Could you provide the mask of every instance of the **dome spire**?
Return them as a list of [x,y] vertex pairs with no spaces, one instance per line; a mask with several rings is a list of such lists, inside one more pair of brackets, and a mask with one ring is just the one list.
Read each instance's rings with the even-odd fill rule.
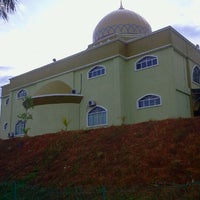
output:
[[120,8],[118,9],[125,9],[123,7],[122,0],[120,0]]

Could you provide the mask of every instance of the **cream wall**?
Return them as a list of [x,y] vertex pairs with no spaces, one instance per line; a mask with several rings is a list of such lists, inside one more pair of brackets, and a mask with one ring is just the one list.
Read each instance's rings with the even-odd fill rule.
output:
[[80,120],[81,128],[87,128],[87,114],[91,109],[92,108],[88,107],[88,102],[89,100],[93,100],[95,101],[97,105],[101,106],[108,110],[108,124],[106,125],[114,125],[119,124],[121,114],[120,101],[120,97],[119,76],[120,78],[118,67],[119,69],[118,59],[116,58],[97,64],[98,65],[103,65],[106,69],[106,74],[102,76],[96,78],[88,79],[87,75],[88,71],[97,65],[95,65],[90,66],[83,70],[82,75],[83,85],[82,89],[82,93],[84,97],[81,103],[81,110],[80,115],[81,113]]
[[[98,64],[105,66],[106,70],[106,75],[92,79],[88,79],[87,72],[97,65],[90,65],[84,68],[73,72],[61,74],[61,75],[37,82],[29,86],[17,89],[11,93],[13,97],[9,105],[13,105],[11,112],[7,112],[12,116],[11,121],[12,126],[9,129],[5,135],[9,132],[15,132],[15,126],[19,119],[17,116],[25,111],[22,105],[22,99],[17,99],[16,96],[20,89],[25,89],[30,97],[36,95],[38,91],[45,86],[55,81],[62,81],[67,84],[73,89],[76,89],[76,91],[81,93],[84,97],[80,104],[56,104],[35,106],[30,112],[33,116],[33,120],[28,121],[27,125],[30,129],[29,135],[36,135],[51,132],[55,132],[59,131],[64,128],[62,121],[63,117],[66,117],[70,122],[69,126],[69,130],[82,129],[88,128],[87,125],[87,114],[90,109],[92,109],[88,107],[88,100],[95,100],[97,104],[107,109],[108,111],[108,126],[121,124],[120,91],[120,81],[119,83],[120,75],[118,57]],[[9,117],[4,116],[5,119]]]
[[[124,121],[121,119],[125,118],[125,123],[135,123],[150,120],[158,120],[167,118],[186,117],[190,117],[190,107],[189,90],[187,78],[187,70],[186,59],[171,48],[167,48],[162,50],[145,54],[148,55],[153,55],[158,57],[158,65],[147,69],[135,71],[135,63],[144,56],[142,55],[128,59],[124,59],[120,57],[113,58],[109,60],[85,67],[75,71],[61,74],[33,84],[28,87],[24,87],[30,96],[34,96],[44,86],[55,81],[62,81],[84,96],[80,104],[56,104],[35,106],[31,112],[34,118],[28,122],[27,127],[31,127],[29,135],[36,135],[51,132],[56,132],[64,129],[64,125],[62,124],[62,120],[65,116],[70,122],[68,130],[87,129],[87,114],[91,109],[88,105],[88,100],[94,100],[99,105],[108,110],[108,120],[107,126],[115,125],[119,125]],[[11,111],[12,115],[4,115],[4,121],[9,121],[9,117],[12,116],[11,121],[12,126],[10,127],[8,132],[13,132],[16,124],[18,120],[17,115],[25,111],[22,106],[22,100],[16,98],[17,92],[20,90],[16,90],[11,93],[12,109],[10,104],[3,108]],[[147,94],[156,94],[161,96],[162,100],[162,105],[157,107],[138,109],[136,104],[137,100]],[[97,78],[89,79],[87,75],[89,70],[97,65],[103,65],[106,69],[106,74]]]
[[[126,67],[126,71],[123,75],[126,79],[124,77],[124,88],[125,93],[124,98],[125,111],[127,118],[127,123],[135,123],[144,121],[149,120],[158,120],[167,118],[184,117],[190,117],[190,106],[189,89],[187,83],[186,65],[185,60],[183,57],[177,54],[174,57],[174,52],[173,48],[168,48],[158,51],[152,52],[146,55],[153,55],[158,57],[158,65],[154,67],[137,71],[135,71],[135,63],[144,56],[142,55],[129,60]],[[161,96],[162,101],[162,105],[157,107],[147,108],[138,109],[136,103],[138,99],[147,94],[156,94]],[[177,88],[178,89],[186,93],[177,92]],[[181,102],[181,97],[183,99]]]
[[[1,99],[1,113],[3,113],[3,117],[1,114],[1,121],[0,119],[1,125],[0,138],[5,139],[7,138],[8,134],[9,131],[7,131],[11,129],[10,125],[11,126],[10,120],[11,118],[11,102],[10,95],[8,96],[6,96]],[[6,130],[4,130],[4,126],[6,122],[8,125]],[[9,98],[9,102],[6,106],[6,101],[8,97]]]
[[[31,112],[34,118],[28,122],[27,127],[31,127],[29,135],[35,135],[52,132],[56,132],[64,129],[64,125],[62,124],[62,120],[65,116],[70,122],[68,130],[87,129],[87,113],[92,109],[88,107],[88,100],[94,100],[99,105],[108,110],[108,120],[107,126],[116,125],[120,125],[125,117],[125,124],[141,122],[148,120],[158,120],[167,118],[186,117],[190,117],[190,91],[188,86],[186,58],[174,51],[175,50],[171,47],[145,54],[146,55],[153,55],[158,57],[158,65],[144,70],[135,71],[135,63],[145,55],[142,55],[127,59],[120,57],[116,57],[109,60],[100,62],[93,65],[89,65],[72,72],[66,73],[37,82],[29,86],[22,88],[27,90],[29,96],[34,96],[43,87],[48,84],[58,80],[63,82],[82,94],[83,98],[80,104],[56,104],[35,106]],[[11,103],[7,106],[2,106],[2,109],[10,110],[1,121],[9,121],[11,115],[12,117],[9,124],[13,125],[7,130],[12,133],[18,120],[17,115],[25,111],[22,105],[22,100],[16,98],[18,90],[11,92],[10,98],[13,106],[11,108]],[[138,109],[136,103],[138,99],[147,94],[156,94],[161,96],[162,100],[162,105],[157,107]],[[97,65],[103,65],[106,69],[106,74],[97,78],[89,79],[87,75],[89,70]]]
[[35,106],[31,111],[33,118],[33,120],[28,121],[27,127],[31,127],[29,135],[38,135],[46,133],[53,133],[58,132],[62,130],[65,130],[65,127],[62,121],[65,117],[69,122],[68,130],[74,130],[79,129],[79,104],[73,104],[69,103],[71,104],[53,104],[49,105]]
[[[62,122],[63,118],[67,118],[70,122],[68,129],[71,130],[78,129],[79,127],[79,104],[73,104],[69,103],[71,104],[58,104],[40,105],[36,105],[31,111],[33,118],[33,120],[29,120],[27,127],[31,128],[29,135],[36,135],[51,132],[56,132],[61,130],[65,128]],[[65,73],[48,79],[37,83],[30,88],[29,87],[30,95],[31,96],[37,95],[37,92],[42,88],[49,84],[51,84],[58,81],[61,81],[66,84],[73,89],[75,87],[74,84],[74,72],[69,72],[71,73]],[[66,91],[66,95],[68,92],[70,91]],[[48,90],[51,91],[51,89]]]
[[[1,135],[2,138],[7,138],[8,134],[15,131],[15,126],[19,119],[17,116],[25,111],[22,105],[23,100],[17,98],[17,93],[22,89],[26,90],[28,95],[33,97],[37,92],[39,90],[44,86],[55,81],[59,80],[64,82],[69,85],[73,88],[74,82],[73,72],[69,73],[39,81],[30,85],[27,85],[21,88],[17,88],[9,93],[10,95],[2,98],[2,103],[1,108],[3,113],[3,117],[1,119],[1,125],[8,121],[8,127],[6,131],[2,130]],[[70,123],[69,127],[73,129],[80,126],[76,123],[79,122],[79,106],[71,106],[70,109],[65,106],[65,110],[63,105],[59,104],[59,105],[36,106],[29,112],[33,113],[33,120],[28,121],[27,127],[30,127],[31,129],[29,134],[32,135],[38,134],[42,134],[41,130],[52,131],[57,130],[55,131],[61,130],[63,126],[62,123],[62,117],[67,117],[69,111],[73,114],[72,110],[75,111],[77,116],[73,123]],[[42,125],[39,119],[44,118],[45,112],[43,111],[48,111],[50,115],[46,117],[46,120],[42,121]],[[52,115],[54,112],[56,115],[55,124],[53,125]],[[5,101],[9,96],[9,104],[5,106]],[[57,114],[60,112],[60,115]],[[75,118],[73,115],[72,118]]]

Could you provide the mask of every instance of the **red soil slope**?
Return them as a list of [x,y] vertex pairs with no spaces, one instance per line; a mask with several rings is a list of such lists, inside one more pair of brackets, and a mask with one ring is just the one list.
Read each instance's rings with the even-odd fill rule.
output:
[[11,180],[23,180],[33,184],[45,185],[58,187],[86,185],[89,186],[96,186],[105,185],[109,187],[128,187],[137,184],[146,184],[157,183],[161,184],[172,183],[185,183],[200,180],[200,118],[191,118],[189,119],[173,119],[161,121],[152,121],[131,125],[115,126],[99,129],[68,132],[62,132],[34,137],[17,138],[4,141],[0,139],[0,181]]

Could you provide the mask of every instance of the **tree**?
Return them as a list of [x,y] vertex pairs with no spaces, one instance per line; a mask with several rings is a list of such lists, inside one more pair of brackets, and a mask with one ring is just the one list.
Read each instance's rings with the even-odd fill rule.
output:
[[18,0],[0,0],[0,17],[5,20],[8,21],[8,14],[14,13],[16,10],[16,5]]
[[23,120],[23,121],[25,125],[24,129],[23,130],[25,135],[27,135],[29,130],[31,129],[27,127],[26,128],[27,122],[28,120],[32,120],[33,119],[31,113],[30,115],[29,110],[34,108],[33,100],[32,97],[28,96],[27,97],[26,96],[24,100],[23,98],[23,102],[22,104],[25,109],[25,112],[19,115],[18,116],[19,119]]

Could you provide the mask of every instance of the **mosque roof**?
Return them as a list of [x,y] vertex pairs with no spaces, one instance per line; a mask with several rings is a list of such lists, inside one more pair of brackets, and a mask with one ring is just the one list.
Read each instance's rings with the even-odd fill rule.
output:
[[107,38],[111,36],[116,34],[123,35],[131,35],[135,37],[148,34],[152,32],[151,30],[151,26],[149,24],[143,17],[136,13],[130,10],[124,8],[121,2],[121,5],[119,9],[114,11],[103,17],[97,25],[93,33],[93,42],[95,43],[99,41]]

